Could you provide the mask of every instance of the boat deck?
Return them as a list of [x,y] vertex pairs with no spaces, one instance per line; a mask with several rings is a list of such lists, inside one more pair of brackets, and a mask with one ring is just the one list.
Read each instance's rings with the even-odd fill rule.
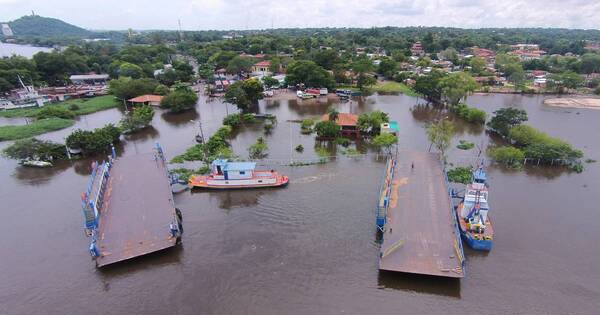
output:
[[[383,234],[383,243],[381,249],[380,270],[459,278],[464,276],[463,264],[464,258],[454,214],[451,209],[451,204],[443,171],[437,155],[425,152],[407,152],[400,155],[396,168],[396,173],[385,228]],[[414,163],[414,169],[411,169],[411,163]]]
[[163,160],[151,153],[117,158],[111,168],[99,221],[97,245],[100,254],[96,259],[97,266],[100,267],[174,246],[178,240],[170,234],[170,225],[174,219],[176,211],[173,202],[171,188],[166,174],[167,170]]

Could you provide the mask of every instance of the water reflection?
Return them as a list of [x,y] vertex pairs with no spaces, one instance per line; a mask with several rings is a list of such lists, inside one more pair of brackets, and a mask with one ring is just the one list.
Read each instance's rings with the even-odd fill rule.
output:
[[32,185],[42,185],[49,184],[51,180],[55,175],[63,172],[70,167],[70,163],[67,161],[56,161],[53,167],[45,168],[41,168],[22,166],[17,166],[12,176],[22,183]]
[[155,128],[152,126],[150,126],[131,134],[124,135],[124,139],[132,141],[146,140],[158,138],[159,134],[159,131]]
[[380,271],[378,275],[378,284],[381,289],[390,289],[407,291],[452,297],[459,299],[461,298],[460,291],[461,287],[461,283],[459,279],[421,275],[382,271]]
[[428,123],[445,117],[446,115],[446,111],[443,107],[439,106],[435,106],[430,104],[415,104],[410,110],[412,116],[416,121]]
[[164,112],[161,114],[161,118],[170,125],[174,127],[184,127],[189,124],[191,120],[197,120],[200,116],[196,109],[192,109],[181,113],[173,114],[175,113]]
[[183,253],[183,245],[172,247],[145,255],[136,257],[128,260],[124,263],[119,263],[113,264],[97,269],[97,273],[100,277],[106,292],[110,289],[110,284],[109,280],[125,275],[130,275],[145,270],[150,270],[171,264],[180,263]]

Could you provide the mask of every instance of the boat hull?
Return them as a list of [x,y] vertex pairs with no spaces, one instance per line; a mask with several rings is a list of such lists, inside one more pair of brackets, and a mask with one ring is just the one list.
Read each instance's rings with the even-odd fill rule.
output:
[[288,176],[277,175],[274,181],[270,182],[262,183],[257,182],[259,181],[237,180],[210,180],[205,176],[192,176],[189,181],[188,185],[192,188],[206,189],[223,190],[263,188],[270,188],[281,187],[286,186],[289,182]]
[[493,244],[492,240],[482,240],[474,239],[472,234],[468,232],[461,231],[461,237],[464,242],[471,248],[475,250],[484,251],[490,251],[492,248],[492,244]]

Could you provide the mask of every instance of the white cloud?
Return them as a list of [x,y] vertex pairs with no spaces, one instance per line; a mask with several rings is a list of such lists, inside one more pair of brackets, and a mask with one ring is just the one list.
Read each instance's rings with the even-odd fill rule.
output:
[[36,14],[58,18],[89,29],[177,29],[177,20],[181,19],[183,28],[192,30],[205,29],[250,29],[276,27],[343,27],[402,26],[420,25],[425,26],[480,27],[545,27],[600,28],[600,19],[595,18],[600,12],[600,1],[576,0],[409,0],[279,0],[273,1],[251,0],[171,0],[167,1],[149,0],[115,0],[93,1],[58,0],[1,0],[0,20],[12,20],[35,10]]

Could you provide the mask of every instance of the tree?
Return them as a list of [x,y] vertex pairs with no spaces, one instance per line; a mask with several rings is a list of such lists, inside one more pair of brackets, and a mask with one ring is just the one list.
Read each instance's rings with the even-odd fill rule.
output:
[[324,68],[325,69],[331,70],[332,69],[334,64],[336,64],[339,60],[337,51],[332,49],[327,49],[325,50],[319,50],[314,53],[312,57],[312,60],[318,65]]
[[250,72],[251,69],[254,63],[252,59],[248,57],[238,56],[237,56],[232,59],[229,62],[226,68],[227,72],[233,74],[239,74],[243,72],[246,73]]
[[397,143],[397,138],[394,134],[388,133],[383,133],[378,135],[374,138],[373,139],[372,143],[376,146],[381,148],[385,148],[388,153],[389,153],[393,144]]
[[581,64],[580,68],[581,72],[587,74],[600,72],[600,54],[594,53],[585,53],[581,58]]
[[154,112],[153,108],[147,105],[142,106],[133,108],[132,112],[124,117],[120,122],[120,126],[124,133],[129,133],[149,126],[154,116]]
[[163,96],[169,93],[170,92],[169,88],[166,85],[160,84],[158,85],[157,85],[153,93],[157,95],[163,95]]
[[398,63],[392,59],[388,58],[383,58],[385,59],[382,59],[379,65],[378,72],[382,74],[386,77],[388,78],[392,78],[397,71],[398,69]]
[[159,107],[168,109],[172,113],[179,113],[189,109],[194,108],[197,102],[198,98],[195,92],[188,89],[177,89],[164,96]]
[[335,122],[337,119],[339,115],[339,111],[334,106],[330,106],[327,110],[327,114],[328,114],[329,121]]
[[146,78],[140,79],[134,79],[127,77],[123,77],[118,79],[114,79],[109,82],[109,91],[119,99],[125,100],[142,95],[147,94],[152,94],[155,90],[159,84],[155,80]]
[[314,131],[316,132],[318,137],[325,138],[334,138],[337,136],[341,129],[341,127],[334,122],[332,121],[321,121],[317,123],[316,123],[314,127]]
[[131,63],[125,62],[120,65],[119,70],[119,76],[128,77],[135,79],[138,79],[142,77],[144,73],[143,69],[139,66]]
[[300,60],[294,62],[287,67],[286,78],[287,85],[295,85],[302,84],[307,87],[325,87],[331,90],[335,85],[332,75],[323,68],[312,61],[306,60]]
[[575,89],[582,86],[585,80],[578,74],[574,72],[570,71],[565,72],[556,74],[552,74],[549,76],[548,85],[551,88],[555,88],[558,93],[563,93],[571,89]]
[[522,67],[517,67],[508,77],[508,81],[511,82],[514,86],[515,91],[516,91],[521,88],[522,89],[526,80],[526,74]]
[[474,74],[479,75],[485,72],[486,70],[486,63],[485,59],[478,57],[474,57],[470,59],[469,64],[471,66],[471,70]]
[[97,128],[92,131],[78,129],[71,133],[66,139],[66,145],[70,148],[74,148],[81,149],[83,154],[93,154],[108,151],[111,145],[119,141],[121,134],[121,130],[113,125],[109,124],[101,128]]
[[357,87],[362,90],[364,90],[366,87],[371,86],[377,83],[377,81],[373,76],[366,74],[359,74],[358,78],[357,79]]
[[508,137],[509,131],[512,127],[516,126],[528,120],[527,114],[525,110],[510,107],[506,108],[502,108],[493,112],[495,116],[488,122],[488,126],[492,131],[497,133],[504,137]]
[[467,95],[473,92],[478,86],[476,82],[472,76],[465,72],[457,72],[451,74],[444,78],[440,82],[440,86],[443,94],[448,100],[452,105],[458,104],[461,100],[466,99]]
[[523,163],[525,156],[522,150],[511,146],[501,146],[499,147],[493,147],[488,150],[488,154],[493,160],[497,162],[506,164],[509,168],[520,168]]
[[44,140],[39,140],[35,138],[16,140],[13,144],[5,148],[2,152],[3,155],[9,158],[21,160],[27,159],[31,159],[47,161],[51,161],[57,159],[64,158],[66,154],[65,145]]
[[438,102],[441,100],[442,92],[440,85],[441,80],[447,76],[444,72],[437,70],[432,70],[429,75],[421,76],[417,77],[414,88],[415,91],[423,96],[427,101],[432,102]]
[[427,133],[430,144],[429,151],[433,145],[436,149],[440,152],[442,159],[445,165],[446,159],[446,151],[450,146],[452,138],[454,134],[454,125],[450,121],[446,120],[441,120],[434,123],[429,124],[427,128]]
[[450,61],[454,63],[456,63],[457,60],[458,62],[458,54],[457,50],[452,47],[449,47],[439,53],[441,59]]
[[262,78],[263,84],[265,87],[269,88],[276,87],[279,85],[279,81],[270,76],[266,76]]
[[358,127],[361,132],[366,133],[372,135],[378,135],[380,131],[380,126],[384,123],[389,122],[389,118],[388,114],[379,110],[377,110],[370,112],[366,112],[359,115],[357,123]]
[[226,102],[236,105],[240,110],[245,111],[252,105],[256,104],[258,101],[264,97],[263,92],[264,90],[262,85],[259,80],[255,79],[248,79],[250,80],[238,81],[231,85],[226,92],[224,97]]

